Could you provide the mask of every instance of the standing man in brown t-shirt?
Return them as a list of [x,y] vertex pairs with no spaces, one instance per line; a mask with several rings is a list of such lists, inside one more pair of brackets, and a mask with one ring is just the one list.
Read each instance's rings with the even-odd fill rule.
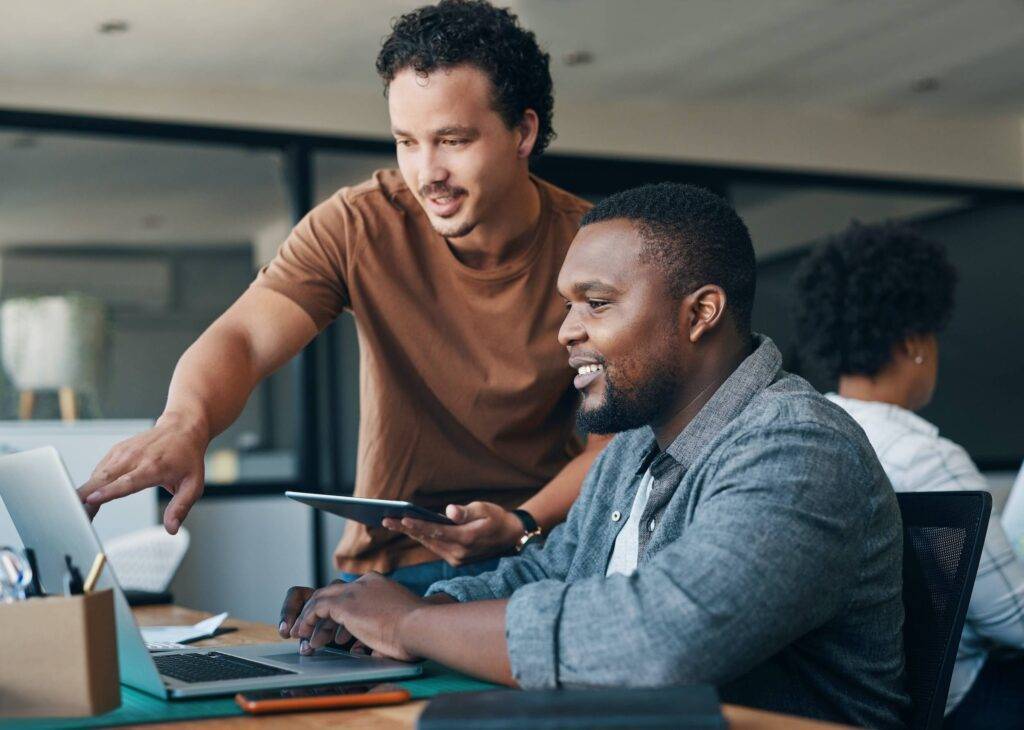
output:
[[410,500],[432,509],[446,510],[457,526],[391,521],[375,529],[351,522],[335,554],[336,567],[350,576],[375,569],[423,591],[434,580],[489,568],[493,556],[511,551],[533,533],[562,522],[603,440],[584,448],[573,433],[573,416],[578,402],[557,336],[564,306],[554,286],[557,274],[587,203],[529,174],[529,158],[542,152],[553,135],[550,60],[512,14],[483,2],[444,1],[398,18],[376,61],[384,82],[400,171],[381,171],[361,185],[341,190],[305,216],[249,289],[182,355],[172,379],[166,408],[153,429],[113,448],[79,492],[90,507],[160,483],[174,495],[164,514],[165,527],[173,534],[203,491],[203,457],[211,439],[236,419],[255,385],[297,353],[346,308],[355,315],[361,350],[361,414],[355,495]]

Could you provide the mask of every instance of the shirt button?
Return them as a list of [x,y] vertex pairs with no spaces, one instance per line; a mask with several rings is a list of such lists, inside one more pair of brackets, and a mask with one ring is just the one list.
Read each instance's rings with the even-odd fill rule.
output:
[[612,521],[617,522],[621,519],[621,513],[618,511],[613,511],[613,512],[611,516]]
[[656,524],[654,519],[652,519],[649,524],[649,531],[652,532],[656,529],[655,528]]

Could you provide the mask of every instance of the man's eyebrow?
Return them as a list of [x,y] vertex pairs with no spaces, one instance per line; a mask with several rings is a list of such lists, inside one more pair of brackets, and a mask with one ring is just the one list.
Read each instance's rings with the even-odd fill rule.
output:
[[[479,136],[479,130],[474,127],[459,125],[450,125],[437,129],[432,132],[433,136],[457,136],[475,138]],[[415,136],[411,133],[396,127],[391,127],[391,134],[396,137],[413,137]]]
[[579,295],[601,293],[609,294],[619,292],[614,286],[606,282],[595,280],[576,282],[572,287],[573,294]]
[[474,137],[479,135],[479,132],[476,128],[472,127],[457,125],[449,125],[435,130],[434,134],[437,136],[455,136]]

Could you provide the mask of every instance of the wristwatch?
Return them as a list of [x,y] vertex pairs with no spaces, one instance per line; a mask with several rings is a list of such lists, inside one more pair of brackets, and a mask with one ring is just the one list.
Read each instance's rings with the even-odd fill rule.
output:
[[519,539],[514,548],[515,554],[520,554],[531,541],[540,539],[542,535],[543,531],[531,514],[525,510],[521,509],[516,509],[511,512],[523,523],[524,533]]

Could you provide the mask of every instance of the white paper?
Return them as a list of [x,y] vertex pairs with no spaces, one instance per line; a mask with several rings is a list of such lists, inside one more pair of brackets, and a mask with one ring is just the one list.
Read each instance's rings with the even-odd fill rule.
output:
[[141,627],[143,639],[148,644],[184,643],[189,641],[212,636],[229,614],[225,612],[199,622],[191,626],[153,626]]

